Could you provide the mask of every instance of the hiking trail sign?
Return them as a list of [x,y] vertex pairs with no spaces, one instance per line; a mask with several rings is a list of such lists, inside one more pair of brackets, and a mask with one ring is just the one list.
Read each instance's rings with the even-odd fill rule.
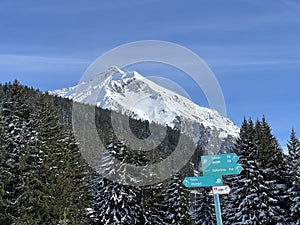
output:
[[183,180],[184,186],[188,188],[206,187],[213,186],[212,191],[214,198],[215,208],[217,221],[217,225],[222,225],[222,219],[220,203],[219,196],[221,194],[229,194],[231,189],[226,185],[222,186],[223,184],[222,175],[235,175],[240,174],[243,169],[241,165],[238,164],[239,157],[234,153],[230,153],[226,154],[221,154],[201,156],[201,160],[203,176],[187,177]]

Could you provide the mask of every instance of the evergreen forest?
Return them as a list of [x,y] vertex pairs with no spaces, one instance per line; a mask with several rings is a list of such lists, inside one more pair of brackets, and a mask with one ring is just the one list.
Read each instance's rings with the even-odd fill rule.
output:
[[[181,184],[185,176],[194,176],[195,171],[201,174],[200,156],[207,154],[200,141],[195,149],[194,157],[179,171],[175,171],[170,178],[157,183],[145,186],[133,186],[128,184],[115,182],[100,175],[88,164],[82,155],[72,129],[72,110],[73,104],[71,100],[59,98],[32,88],[21,85],[18,81],[0,85],[0,225],[72,224],[111,225],[155,224],[170,225],[212,225],[216,223],[213,201],[210,188],[197,188],[192,191]],[[229,185],[232,190],[230,194],[220,196],[224,224],[233,225],[269,225],[300,224],[300,142],[294,129],[291,130],[290,138],[287,142],[287,152],[283,151],[265,117],[255,120],[244,118],[239,137],[231,146],[227,146],[221,152],[235,152],[239,157],[239,163],[244,168],[240,175],[232,176],[224,176],[224,183]],[[110,167],[111,158],[116,158],[120,161],[137,165],[149,165],[164,159],[172,153],[179,143],[180,130],[168,128],[166,138],[150,152],[133,150],[114,133],[111,122],[111,111],[88,105],[81,106],[95,108],[95,118],[98,135],[105,147],[103,154],[103,169],[107,168],[107,173],[126,174],[123,167]],[[132,132],[141,140],[149,135],[149,122],[128,118]]]

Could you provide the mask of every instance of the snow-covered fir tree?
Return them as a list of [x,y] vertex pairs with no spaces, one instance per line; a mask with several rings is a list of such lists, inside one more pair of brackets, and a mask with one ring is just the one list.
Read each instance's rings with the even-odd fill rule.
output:
[[210,194],[211,188],[200,188],[196,190],[198,191],[194,191],[192,195],[193,199],[191,203],[191,217],[195,225],[212,225],[216,224],[216,219],[214,203],[213,196],[214,195]]
[[264,204],[266,205],[268,209],[265,216],[269,219],[267,224],[277,224],[284,223],[288,221],[288,207],[286,203],[289,197],[287,190],[287,171],[283,152],[278,142],[273,134],[272,134],[270,125],[269,125],[266,120],[264,116],[261,122],[258,120],[255,128],[256,132],[256,136],[259,156],[258,154],[259,165],[262,172],[263,177],[265,184],[262,188],[264,196],[266,196]]
[[288,154],[286,162],[287,166],[287,170],[289,181],[289,190],[288,190],[290,197],[290,220],[296,224],[300,224],[300,142],[296,135],[296,134],[293,128],[291,134],[291,135],[287,145],[288,150]]
[[186,188],[183,187],[181,175],[179,173],[175,173],[171,178],[168,183],[168,185],[164,195],[165,196],[165,200],[168,206],[168,210],[166,213],[167,223],[170,224],[174,224],[178,225],[185,224],[191,224],[191,221],[189,213],[189,193]]
[[128,225],[133,224],[143,224],[143,217],[142,213],[141,200],[138,194],[139,192],[133,188],[113,182],[104,178],[98,178],[98,187],[97,193],[95,197],[95,201],[94,210],[96,211],[97,219],[97,224],[113,225],[126,224]]
[[144,217],[145,225],[157,224],[168,225],[168,223],[166,217],[166,210],[167,212],[169,206],[167,204],[164,199],[163,191],[165,190],[165,186],[164,183],[160,183],[156,184],[153,184],[149,186],[143,187],[142,190]]
[[4,209],[5,214],[4,219],[5,223],[9,224],[17,221],[24,212],[24,208],[21,206],[25,198],[24,193],[25,185],[24,185],[27,174],[23,174],[24,170],[24,159],[27,147],[25,142],[28,140],[26,128],[26,124],[28,123],[30,117],[29,112],[29,107],[26,100],[27,96],[24,90],[16,80],[13,84],[5,87],[6,96],[4,97],[2,107],[2,121],[4,128],[4,136],[6,153],[3,165],[4,196],[3,196],[5,204]]
[[82,179],[84,175],[82,170],[83,162],[74,138],[67,128],[63,128],[58,122],[58,116],[52,101],[52,97],[21,85],[17,81],[12,84],[7,84],[3,86],[1,95],[3,96],[0,103],[2,131],[1,146],[3,150],[1,152],[1,195],[1,224],[63,224],[67,223],[76,224],[87,224],[89,223],[85,215],[85,210],[90,203],[88,199],[83,194],[86,190],[87,185],[86,181]]
[[244,169],[239,175],[226,178],[232,188],[232,191],[228,197],[226,204],[225,213],[226,217],[225,224],[282,224],[287,221],[285,211],[282,205],[282,198],[285,197],[280,189],[285,187],[278,178],[279,176],[275,173],[276,164],[272,164],[273,162],[277,162],[277,167],[278,169],[283,162],[283,158],[282,156],[276,140],[272,134],[271,136],[271,131],[264,118],[262,123],[257,121],[255,127],[251,119],[249,121],[245,120],[244,121],[241,128],[240,135],[235,145],[234,150],[240,158],[239,162]]
[[[5,183],[4,184],[5,174],[4,165],[6,154],[6,149],[4,135],[4,128],[2,122],[2,120],[0,120],[0,222],[1,224],[5,224],[4,217],[5,219],[5,206],[7,204],[3,201],[5,201],[5,191],[4,187]],[[0,116],[2,119],[1,110],[0,112]],[[2,87],[3,86],[0,86],[0,90]],[[0,92],[1,94],[1,90]]]
[[[96,213],[97,219],[96,224],[103,224],[108,225],[112,224],[116,225],[131,224],[143,224],[143,219],[144,219],[142,207],[141,192],[140,188],[124,185],[114,182],[99,175],[95,175],[94,184],[94,188],[96,192],[94,199],[94,209]],[[104,150],[102,159],[101,168],[101,172],[110,176],[114,174],[121,174],[125,171],[118,171],[124,169],[121,167],[116,168],[113,164],[113,158],[116,158],[120,160],[124,157],[124,151],[126,146],[120,142],[116,141],[108,144],[106,149]]]
[[[239,162],[242,166],[244,168],[240,175],[232,176],[228,176],[227,180],[229,183],[232,190],[226,203],[227,206],[224,209],[225,218],[224,220],[224,224],[251,224],[256,225],[260,224],[260,215],[258,203],[260,196],[259,190],[262,179],[259,168],[257,162],[257,158],[258,150],[256,145],[255,136],[254,126],[252,120],[246,121],[248,120],[244,119],[240,132],[240,137],[238,138],[234,148],[234,150],[239,157],[240,158]],[[256,202],[255,206],[253,203]]]

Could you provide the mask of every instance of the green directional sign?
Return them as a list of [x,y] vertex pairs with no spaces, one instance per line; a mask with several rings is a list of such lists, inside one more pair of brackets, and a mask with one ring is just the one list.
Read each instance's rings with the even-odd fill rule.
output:
[[205,176],[189,177],[185,177],[184,181],[183,182],[184,186],[189,188],[202,187],[217,186],[221,186],[223,183],[222,176],[220,175],[214,175],[210,176]]
[[229,153],[227,154],[221,154],[211,155],[201,156],[202,169],[204,169],[210,166],[210,165],[225,164],[236,164],[239,159],[239,157],[234,153]]
[[218,187],[214,187],[215,192],[214,195],[215,209],[217,221],[217,225],[222,225],[221,207],[220,206],[219,194],[228,194],[230,190],[229,186],[226,191],[222,191],[227,186],[223,186],[223,189],[217,189],[221,186],[222,180],[222,175],[229,175],[240,174],[243,169],[241,165],[237,164],[239,157],[234,153],[230,153],[228,154],[219,154],[213,155],[201,156],[202,169],[203,175],[202,177],[189,177],[185,178],[183,182],[186,187],[198,187],[211,186],[210,182],[218,182]]
[[217,164],[213,165],[213,164],[207,167],[208,168],[203,169],[203,174],[204,176],[209,175],[231,175],[240,174],[243,169],[240,164]]

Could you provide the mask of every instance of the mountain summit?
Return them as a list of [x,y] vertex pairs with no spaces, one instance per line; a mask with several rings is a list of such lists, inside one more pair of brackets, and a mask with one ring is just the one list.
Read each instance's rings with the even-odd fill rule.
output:
[[179,127],[182,122],[186,125],[179,129],[184,133],[192,137],[195,141],[199,140],[201,127],[209,128],[210,132],[218,132],[218,138],[225,139],[229,136],[233,137],[237,137],[240,129],[232,123],[229,119],[222,116],[216,111],[198,105],[194,103],[189,99],[165,88],[144,77],[136,71],[130,72],[126,72],[116,67],[112,67],[99,74],[89,81],[80,83],[73,87],[61,89],[51,92],[51,94],[71,99],[78,102],[97,105],[99,107],[119,112],[127,115],[133,118],[151,121],[164,125],[167,125],[173,128]]

